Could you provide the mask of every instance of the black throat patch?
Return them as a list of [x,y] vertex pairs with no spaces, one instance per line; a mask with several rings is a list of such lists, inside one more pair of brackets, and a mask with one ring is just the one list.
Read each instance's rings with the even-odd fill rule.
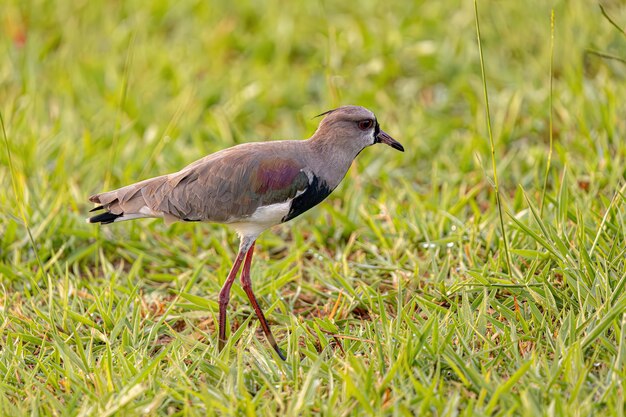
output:
[[285,222],[296,217],[323,201],[333,190],[333,189],[329,187],[327,183],[316,176],[313,176],[312,181],[303,193],[297,197],[292,201],[290,209],[287,215],[283,217],[282,222]]
[[380,126],[377,120],[375,120],[374,138],[374,143],[380,143],[378,136],[380,132]]

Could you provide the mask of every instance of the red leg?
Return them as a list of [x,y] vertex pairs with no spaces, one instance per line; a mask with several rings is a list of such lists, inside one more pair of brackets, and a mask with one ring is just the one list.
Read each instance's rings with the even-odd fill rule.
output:
[[245,248],[240,248],[240,249],[226,280],[223,285],[219,293],[219,342],[218,346],[220,351],[223,349],[226,339],[226,310],[229,302],[230,290],[240,268],[242,262],[246,253]]
[[281,359],[286,360],[286,358],[278,346],[278,345],[274,338],[270,328],[264,315],[260,308],[252,289],[252,286],[250,276],[250,270],[251,262],[254,250],[254,243],[252,243],[246,255],[241,277],[241,281],[242,287],[246,293],[259,320],[260,320],[261,326],[269,342]]

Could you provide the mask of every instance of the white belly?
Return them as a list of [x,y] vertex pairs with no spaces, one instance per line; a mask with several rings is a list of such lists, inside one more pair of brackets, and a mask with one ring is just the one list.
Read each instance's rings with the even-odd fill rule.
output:
[[265,230],[277,224],[281,223],[282,219],[288,214],[291,204],[291,200],[285,201],[287,202],[260,207],[251,215],[242,219],[234,219],[227,222],[230,226],[234,228],[240,236],[255,237]]

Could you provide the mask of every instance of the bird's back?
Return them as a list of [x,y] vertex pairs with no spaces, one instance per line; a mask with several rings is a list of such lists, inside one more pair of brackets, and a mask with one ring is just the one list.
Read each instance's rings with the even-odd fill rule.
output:
[[292,199],[308,185],[305,156],[304,141],[275,141],[243,144],[207,156],[172,174],[156,177],[90,197],[91,201],[99,204],[109,212],[105,222],[126,220],[142,217],[162,217],[168,222],[179,220],[230,223],[249,217],[260,207],[285,202]]

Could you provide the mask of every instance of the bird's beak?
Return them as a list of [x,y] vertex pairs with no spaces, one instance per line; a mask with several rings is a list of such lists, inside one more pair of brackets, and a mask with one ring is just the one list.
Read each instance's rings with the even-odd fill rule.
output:
[[385,132],[381,130],[380,130],[376,137],[376,141],[387,145],[393,148],[402,152],[404,152],[404,147],[397,141],[390,136]]

